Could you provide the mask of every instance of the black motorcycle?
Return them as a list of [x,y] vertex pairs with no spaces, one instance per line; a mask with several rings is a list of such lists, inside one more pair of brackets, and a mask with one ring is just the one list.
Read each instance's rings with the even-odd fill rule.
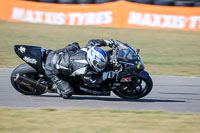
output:
[[[144,65],[142,60],[139,55],[140,49],[135,50],[127,44],[122,42],[118,41],[113,45],[112,50],[108,50],[107,52],[109,59],[109,64],[107,69],[113,69],[116,76],[112,79],[104,80],[100,85],[95,88],[90,88],[84,85],[83,81],[76,77],[66,77],[66,80],[73,86],[74,90],[74,95],[91,95],[106,96],[110,96],[111,90],[118,96],[127,99],[137,99],[146,96],[152,90],[153,84],[152,80],[148,73],[144,69]],[[58,93],[56,87],[46,75],[44,70],[45,62],[47,55],[49,51],[41,47],[36,46],[20,45],[15,45],[14,47],[15,53],[26,63],[18,66],[14,69],[11,75],[11,82],[14,88],[19,92],[26,95],[40,95],[48,92],[51,93]]]

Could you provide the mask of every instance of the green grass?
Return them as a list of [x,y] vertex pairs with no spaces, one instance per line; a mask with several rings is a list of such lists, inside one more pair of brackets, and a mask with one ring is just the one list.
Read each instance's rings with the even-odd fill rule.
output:
[[163,30],[139,29],[118,28],[98,27],[74,26],[65,26],[49,25],[41,24],[19,23],[15,23],[0,21],[0,67],[14,67],[23,62],[15,54],[12,47],[16,44],[24,44],[42,46],[48,49],[59,49],[64,47],[68,44],[76,41],[83,46],[88,42],[88,40],[96,38],[120,40],[127,43],[131,44],[135,48],[141,48],[141,55],[144,62],[147,70],[152,74],[170,75],[193,76],[200,76],[200,32],[190,31]]
[[200,114],[180,113],[153,112],[149,111],[127,111],[108,109],[58,109],[54,108],[38,109],[16,109],[0,108],[0,115],[1,113],[0,122],[0,132],[5,133],[53,133],[108,133],[199,133],[200,127]]

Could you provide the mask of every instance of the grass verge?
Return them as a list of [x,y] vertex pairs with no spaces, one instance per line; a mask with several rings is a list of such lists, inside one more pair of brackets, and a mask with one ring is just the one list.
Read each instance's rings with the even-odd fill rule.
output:
[[42,46],[48,49],[59,49],[65,47],[66,45],[75,41],[79,42],[81,46],[84,46],[88,40],[96,38],[110,39],[111,38],[117,40],[117,39],[130,44],[135,48],[141,48],[141,55],[143,60],[146,65],[146,69],[152,74],[172,75],[187,76],[200,76],[200,32],[188,31],[164,30],[138,29],[117,28],[97,27],[75,26],[67,26],[49,25],[41,24],[19,23],[15,23],[0,21],[0,67],[14,67],[23,62],[15,54],[12,47],[16,44],[22,44]]
[[200,114],[180,113],[153,112],[149,111],[127,111],[108,109],[58,109],[54,108],[38,109],[16,109],[0,108],[0,115],[1,113],[0,122],[0,132],[5,133],[50,133],[48,132],[57,133],[55,132],[64,133],[111,133],[111,132],[118,133],[124,133],[128,132],[135,133],[194,133],[199,133],[200,127]]

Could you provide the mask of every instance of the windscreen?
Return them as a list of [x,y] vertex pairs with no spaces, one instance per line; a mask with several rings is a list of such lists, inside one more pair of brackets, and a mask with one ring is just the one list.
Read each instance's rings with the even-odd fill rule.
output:
[[122,58],[130,60],[133,60],[137,58],[136,55],[136,54],[135,50],[126,44],[122,42],[118,41],[117,41],[119,46],[118,47],[119,49],[118,54],[118,58]]

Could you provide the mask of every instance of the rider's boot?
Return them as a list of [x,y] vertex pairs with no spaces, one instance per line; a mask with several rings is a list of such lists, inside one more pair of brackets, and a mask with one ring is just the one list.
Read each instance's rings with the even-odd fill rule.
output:
[[74,91],[70,84],[68,82],[61,79],[56,76],[55,76],[52,78],[51,79],[54,84],[56,84],[58,91],[57,89],[58,94],[59,92],[61,96],[65,99],[66,99],[70,98]]

